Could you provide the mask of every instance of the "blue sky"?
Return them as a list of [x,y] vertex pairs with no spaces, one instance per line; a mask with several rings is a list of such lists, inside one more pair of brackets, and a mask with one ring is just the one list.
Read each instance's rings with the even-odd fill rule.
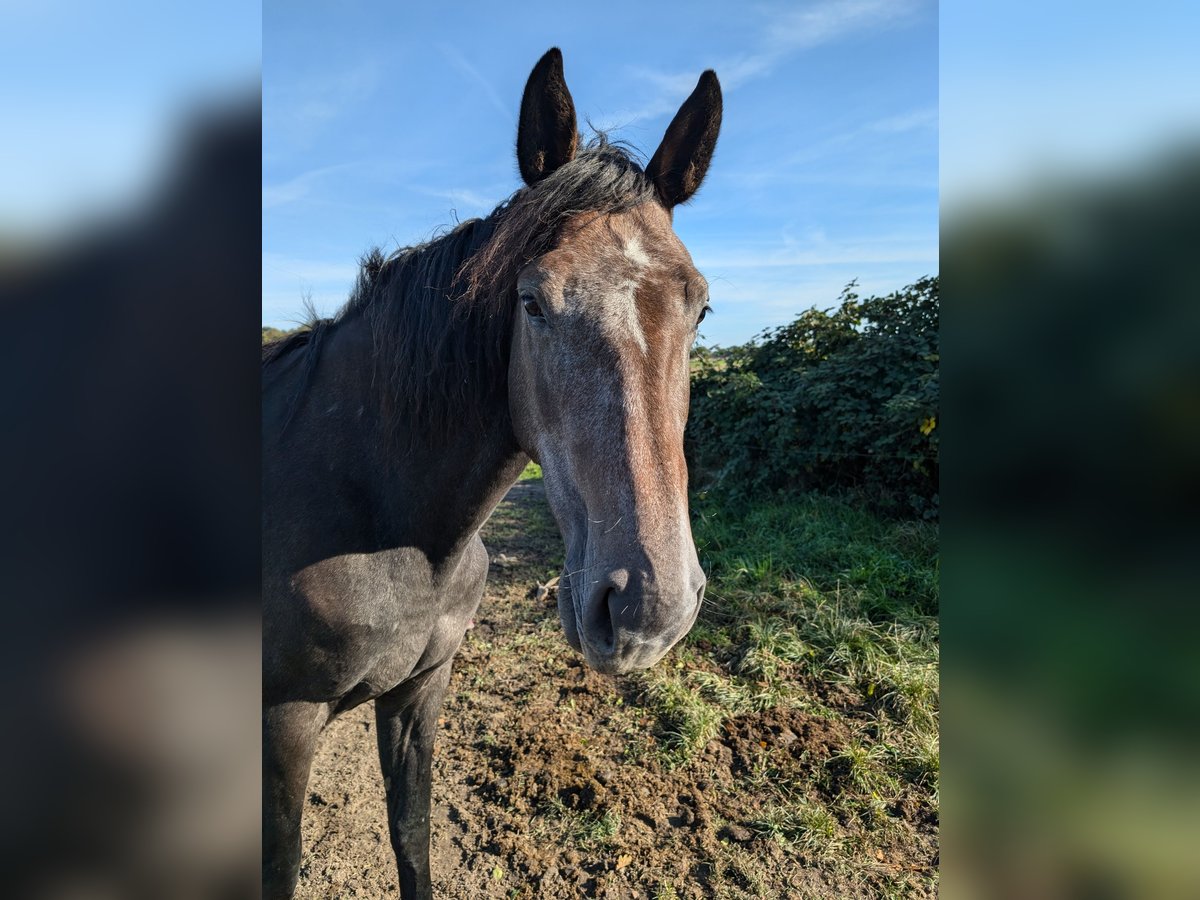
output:
[[951,211],[976,202],[1012,201],[1068,178],[1090,177],[1153,163],[1165,147],[1196,146],[1200,135],[1200,73],[1196,48],[1200,27],[1200,4],[1183,0],[1152,0],[1135,4],[1112,2],[1047,3],[1042,0],[1008,0],[1003,4],[958,0],[941,4],[940,27],[942,73],[940,155],[943,202]]
[[103,218],[139,202],[171,170],[179,140],[178,127],[194,110],[245,98],[258,88],[261,46],[260,16],[257,5],[243,0],[207,0],[202,4],[155,0],[0,0],[0,232],[10,230],[40,237],[58,234],[91,217]]
[[374,243],[391,248],[424,240],[455,219],[483,215],[520,186],[513,153],[520,95],[531,67],[550,45],[563,48],[566,76],[581,117],[652,154],[670,119],[705,68],[715,68],[724,88],[725,116],[715,161],[699,197],[676,212],[676,229],[709,280],[715,313],[702,328],[706,343],[737,343],[814,305],[828,307],[852,277],[869,293],[895,289],[938,269],[938,36],[936,4],[904,0],[825,0],[739,6],[728,3],[627,3],[533,6],[522,16],[506,4],[306,3],[270,1],[263,9],[263,323],[287,327],[299,318],[305,292],[325,314],[340,306],[355,275],[357,256]]

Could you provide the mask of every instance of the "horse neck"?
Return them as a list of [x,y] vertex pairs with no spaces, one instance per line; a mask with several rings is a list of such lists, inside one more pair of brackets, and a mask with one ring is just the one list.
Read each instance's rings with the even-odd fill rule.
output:
[[[361,401],[347,405],[345,423],[356,432],[360,455],[358,476],[367,482],[374,521],[390,540],[423,547],[432,560],[453,559],[460,554],[519,475],[528,460],[516,442],[508,404],[507,375],[480,409],[456,411],[456,424],[450,429],[432,429],[408,420],[400,398],[388,396],[388,384],[372,376],[372,368],[364,363],[363,354],[376,352],[367,322],[355,318],[339,325],[329,349],[331,383],[352,384]],[[395,416],[403,417],[397,429]]]

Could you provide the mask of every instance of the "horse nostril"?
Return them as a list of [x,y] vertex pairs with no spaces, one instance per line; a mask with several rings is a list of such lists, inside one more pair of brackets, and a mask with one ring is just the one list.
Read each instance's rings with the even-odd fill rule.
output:
[[596,600],[590,613],[590,632],[591,642],[599,649],[606,653],[611,652],[615,644],[615,629],[612,612],[612,604],[614,589],[610,586]]

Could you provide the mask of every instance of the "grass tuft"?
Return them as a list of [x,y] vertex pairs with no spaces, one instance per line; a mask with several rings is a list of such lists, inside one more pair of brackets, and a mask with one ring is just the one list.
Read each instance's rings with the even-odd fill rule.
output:
[[838,822],[832,813],[817,801],[800,800],[791,804],[770,806],[763,818],[753,823],[760,833],[770,837],[785,847],[799,848],[817,857],[834,857],[842,848],[843,843]]
[[570,809],[561,799],[555,797],[547,805],[545,820],[553,824],[557,837],[570,843],[580,850],[593,850],[608,847],[620,832],[622,820],[617,810],[607,809],[602,812]]
[[[844,896],[920,896],[936,893],[937,879],[928,844],[916,829],[937,818],[939,802],[938,553],[936,524],[883,520],[840,498],[809,496],[776,499],[748,507],[703,494],[693,498],[693,531],[709,585],[697,625],[664,662],[629,679],[635,690],[614,693],[610,706],[619,711],[629,759],[642,765],[693,774],[698,779],[733,778],[725,788],[755,800],[737,819],[773,841],[799,870],[817,867]],[[620,846],[621,819],[614,810],[572,809],[553,799],[536,819],[544,836],[585,851]],[[763,873],[757,865],[737,863],[757,858],[756,843],[730,844],[712,862],[713,896],[776,896],[781,885],[755,882]],[[553,659],[561,644],[557,622],[547,621],[505,642],[526,659]],[[882,862],[900,853],[920,864],[897,874]],[[489,526],[502,535],[530,524],[500,519]],[[802,882],[786,896],[808,896],[822,881]],[[653,896],[675,897],[674,886],[663,880]],[[542,476],[532,463],[521,478]]]
[[[855,883],[871,882],[880,890],[875,852],[904,837],[897,816],[915,802],[937,814],[939,782],[938,557],[936,524],[884,521],[835,497],[805,496],[745,508],[703,495],[694,500],[694,533],[710,586],[698,624],[667,662],[640,676],[640,705],[652,715],[656,740],[649,754],[668,769],[703,765],[705,747],[714,739],[728,740],[722,727],[730,718],[792,707],[841,723],[841,732],[853,736],[802,767],[770,742],[755,750],[750,771],[742,774],[741,787],[762,798],[764,813],[753,825],[787,851],[815,861]],[[916,875],[893,887],[901,893],[928,889],[935,874]]]

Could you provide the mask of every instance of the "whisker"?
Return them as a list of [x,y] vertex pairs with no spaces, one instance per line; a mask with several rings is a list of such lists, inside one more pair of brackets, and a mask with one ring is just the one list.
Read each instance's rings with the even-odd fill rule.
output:
[[598,567],[603,563],[597,562],[574,571],[565,573],[565,577],[569,578],[575,575],[583,573]]

